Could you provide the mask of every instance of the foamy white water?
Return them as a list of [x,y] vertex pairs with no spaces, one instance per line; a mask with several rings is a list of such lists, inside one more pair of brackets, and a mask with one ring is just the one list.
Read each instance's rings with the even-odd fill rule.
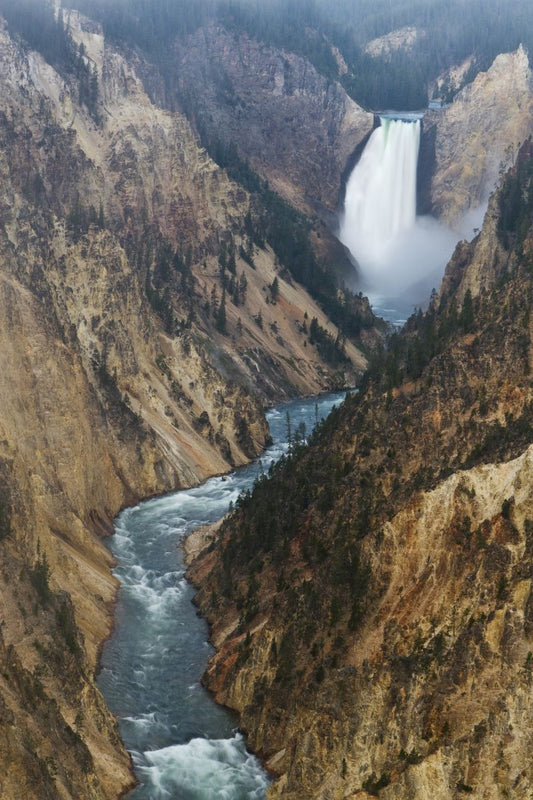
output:
[[346,189],[345,210],[341,233],[342,240],[354,252],[364,254],[367,259],[379,259],[384,245],[390,238],[414,226],[416,215],[416,189],[417,167],[420,138],[420,120],[407,121],[382,118],[381,124],[372,134],[358,163],[350,175]]
[[430,217],[416,217],[417,164],[420,141],[420,118],[394,119],[382,117],[380,126],[373,132],[358,163],[352,171],[346,187],[345,207],[340,226],[340,239],[350,250],[359,264],[363,287],[373,303],[381,306],[397,302],[404,308],[407,302],[411,307],[427,299],[432,288],[438,286],[445,265],[452,253],[459,236]]
[[305,401],[298,401],[273,409],[267,413],[273,444],[258,461],[227,476],[212,478],[200,486],[151,500],[121,512],[115,523],[115,534],[109,543],[118,564],[115,573],[121,583],[115,618],[116,624],[114,635],[104,648],[99,684],[108,704],[119,720],[121,735],[132,757],[139,786],[127,796],[134,800],[264,800],[269,780],[259,761],[246,750],[244,740],[236,731],[234,718],[224,709],[218,707],[199,683],[211,652],[206,623],[198,616],[192,603],[193,591],[186,580],[180,540],[197,526],[214,522],[227,512],[230,502],[235,502],[242,490],[250,488],[260,472],[265,471],[288,450],[286,412],[290,412],[292,431],[304,423],[308,431],[344,397],[343,393]]

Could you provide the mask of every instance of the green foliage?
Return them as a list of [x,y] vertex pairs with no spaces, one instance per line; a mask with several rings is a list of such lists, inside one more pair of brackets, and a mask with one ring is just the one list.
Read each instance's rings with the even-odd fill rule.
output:
[[497,420],[486,426],[483,433],[467,455],[462,466],[467,469],[490,458],[502,460],[507,457],[510,448],[526,447],[533,439],[533,404],[527,404],[519,416],[508,421],[507,425],[503,425]]
[[337,65],[327,40],[317,32],[328,20],[313,0],[293,0],[290,4],[277,0],[265,4],[255,0],[240,2],[233,0],[206,0],[194,2],[187,0],[152,0],[148,3],[138,0],[124,0],[111,3],[106,0],[78,0],[77,6],[93,17],[102,20],[108,36],[140,47],[163,69],[166,80],[170,85],[172,62],[168,48],[174,39],[183,38],[212,19],[230,31],[248,34],[269,44],[295,52],[309,59],[319,71],[331,77],[337,75]]
[[10,535],[11,531],[11,503],[10,494],[7,488],[0,489],[0,541]]
[[276,676],[276,682],[293,683],[295,676],[295,640],[292,631],[288,631],[283,637],[278,652],[278,666]]
[[55,17],[52,1],[46,0],[36,3],[31,0],[18,0],[15,4],[9,0],[0,0],[0,11],[6,20],[10,31],[20,36],[31,48],[40,52],[47,62],[53,66],[70,73],[74,70],[76,59],[76,47],[68,30],[64,23],[62,14]]
[[[504,15],[499,3],[488,3],[484,0],[450,0],[446,3],[424,0],[392,3],[388,0],[342,0],[333,6],[326,0],[271,0],[268,4],[257,0],[175,0],[151,0],[150,4],[143,0],[78,0],[76,5],[94,18],[102,20],[107,36],[144,50],[151,62],[158,65],[170,95],[175,91],[176,77],[171,44],[176,39],[182,39],[210,20],[237,34],[244,33],[267,44],[299,55],[309,60],[319,72],[332,81],[338,78],[338,66],[333,54],[332,44],[340,50],[349,70],[341,78],[346,89],[357,102],[372,109],[394,108],[415,109],[427,105],[428,84],[445,70],[473,55],[473,62],[463,82],[472,81],[477,73],[489,66],[497,54],[514,50],[522,43],[533,52],[533,17],[528,0],[506,0]],[[405,26],[413,26],[423,32],[409,50],[402,49],[376,57],[369,56],[364,50],[365,42]],[[454,90],[448,85],[443,88],[444,99],[450,100]],[[3,5],[15,5],[9,0],[1,0]]]
[[171,370],[163,353],[159,353],[155,360],[157,366],[164,375],[171,381],[172,378]]
[[374,323],[373,315],[363,312],[360,299],[346,289],[339,288],[334,268],[320,263],[315,255],[310,239],[311,221],[263,184],[262,189],[254,204],[255,210],[252,235],[256,245],[263,248],[266,242],[271,246],[280,263],[289,271],[293,278],[304,285],[310,293],[320,304],[328,316],[341,330],[346,336],[357,337],[363,328],[371,327]]
[[174,38],[186,36],[191,33],[207,20],[212,3],[206,2],[191,2],[187,0],[152,0],[148,3],[143,0],[117,0],[113,2],[106,0],[78,0],[74,5],[94,19],[102,21],[107,36],[116,41],[125,41],[129,44],[138,46],[154,57],[157,63],[165,63],[166,50]]
[[532,651],[528,651],[524,664],[524,671],[526,672],[529,679],[531,678],[531,674],[533,669],[533,655]]
[[499,195],[499,203],[500,215],[498,223],[498,231],[499,237],[503,244],[510,249],[516,249],[520,252],[525,238],[531,226],[531,221],[533,214],[533,165],[531,136],[519,153],[515,167],[506,174]]
[[362,785],[363,789],[370,795],[378,796],[381,789],[389,785],[390,781],[390,777],[386,774],[384,774],[378,779],[373,772],[370,777],[365,780]]
[[[144,229],[142,236],[131,236],[125,243],[126,251],[130,261],[144,278],[145,295],[150,306],[160,319],[168,336],[174,336],[190,327],[198,310],[198,299],[195,292],[195,281],[192,270],[193,253],[190,247],[183,251],[174,248],[167,240],[159,238]],[[179,306],[176,301],[179,297]]]
[[133,411],[130,404],[128,396],[122,394],[119,388],[116,367],[110,373],[107,363],[107,357],[105,351],[100,358],[96,357],[92,359],[92,364],[94,371],[100,382],[102,388],[113,411],[113,413],[120,426],[122,435],[131,434],[132,427],[142,439],[145,434],[143,428],[142,421],[142,417]]
[[37,593],[42,604],[47,604],[50,600],[52,595],[49,587],[50,569],[47,559],[46,553],[38,553],[37,559],[33,567],[29,571],[29,577],[32,585]]
[[163,324],[165,331],[169,336],[175,334],[175,319],[170,296],[170,290],[168,286],[162,291],[153,287],[149,274],[147,274],[145,285],[146,294],[149,304],[154,311],[160,318]]
[[226,298],[225,289],[223,289],[221,301],[219,306],[215,313],[215,326],[218,331],[222,334],[226,334]]
[[[66,227],[75,240],[78,240],[89,231],[90,227],[93,226],[103,229],[105,224],[103,209],[101,204],[98,211],[92,206],[86,206],[82,203],[78,193],[66,218]],[[34,199],[39,197],[39,192],[34,185],[33,190]]]
[[56,610],[56,620],[60,631],[68,648],[73,655],[77,655],[81,652],[77,637],[77,630],[74,618],[73,608],[71,602],[64,597],[60,602],[59,606]]
[[317,318],[313,317],[310,324],[309,335],[309,339],[311,343],[316,345],[318,351],[324,359],[327,362],[334,366],[346,364],[349,360],[345,352],[345,341],[338,333],[337,337],[333,337],[328,331],[319,324]]
[[[342,0],[332,8],[328,6],[332,25],[344,25],[343,32],[336,41],[349,67],[349,71],[343,78],[343,83],[354,99],[372,109],[414,109],[426,106],[428,84],[449,67],[460,64],[473,55],[473,61],[459,88],[473,80],[479,71],[487,69],[498,54],[515,50],[521,42],[531,50],[533,42],[533,17],[528,0],[507,0],[503,15],[500,3],[488,3],[484,0],[451,0],[441,3],[430,0],[415,0],[411,2],[391,2],[387,0]],[[367,41],[405,26],[414,26],[422,33],[411,48],[371,58],[364,51],[364,45]],[[442,93],[444,100],[450,101],[455,93],[448,84]],[[321,5],[326,6],[326,0],[321,0]]]
[[501,513],[503,518],[507,520],[511,519],[510,518],[512,505],[512,498],[508,498],[503,501],[501,508]]
[[436,309],[432,307],[424,315],[421,310],[414,313],[407,322],[401,334],[396,333],[391,336],[387,344],[387,348],[378,349],[371,357],[369,368],[363,380],[363,388],[371,381],[375,381],[386,391],[400,385],[405,381],[419,378],[428,362],[441,352],[448,342],[450,328],[457,329],[457,312],[454,305],[443,315],[437,315]]
[[400,760],[404,761],[408,764],[413,764],[411,765],[419,764],[423,759],[420,753],[414,748],[407,752],[402,748],[399,754]]
[[379,110],[399,108],[405,110],[426,108],[428,102],[427,85],[427,74],[431,74],[430,67],[425,58],[417,60],[410,52],[399,51],[386,58],[373,58],[360,50],[354,52],[350,65],[350,71],[340,79],[348,94],[364,107]]
[[505,596],[508,583],[507,578],[502,574],[499,579],[496,595],[498,600],[503,600]]
[[469,288],[465,294],[461,311],[459,315],[458,321],[460,329],[464,332],[467,333],[473,329],[475,320],[474,315],[474,309],[471,291]]

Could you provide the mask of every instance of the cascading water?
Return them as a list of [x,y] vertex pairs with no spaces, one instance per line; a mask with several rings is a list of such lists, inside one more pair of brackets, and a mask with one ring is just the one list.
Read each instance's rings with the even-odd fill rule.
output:
[[[403,115],[397,118],[380,116],[380,125],[372,134],[359,161],[353,169],[346,187],[344,212],[341,220],[339,236],[358,262],[363,287],[377,306],[393,302],[397,308],[404,306],[404,310],[412,310],[413,304],[422,302],[427,298],[432,287],[438,285],[443,268],[453,250],[457,236],[430,217],[416,217],[416,204],[417,167],[421,128],[420,115]],[[378,312],[383,313],[386,309],[380,307]]]
[[359,162],[354,169],[349,179],[346,190],[345,211],[341,237],[347,246],[362,257],[375,260],[380,258],[384,246],[397,234],[413,227],[416,217],[416,182],[418,155],[420,140],[420,120],[410,122],[382,117],[380,126],[373,132]]

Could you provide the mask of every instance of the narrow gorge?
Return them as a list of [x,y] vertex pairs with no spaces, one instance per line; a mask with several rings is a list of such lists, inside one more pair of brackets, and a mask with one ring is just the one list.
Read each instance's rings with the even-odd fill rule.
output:
[[[457,2],[392,10],[379,0],[327,9],[324,3],[191,3],[19,0],[0,0],[0,733],[0,795],[8,800],[113,800],[132,791],[132,798],[358,798],[530,798],[531,546],[531,183],[532,81],[527,47],[533,40],[533,15],[517,0],[501,24],[476,0],[465,9],[461,35]],[[215,652],[192,605],[176,540],[229,511],[229,517],[189,539],[190,576]],[[340,408],[320,423],[327,394],[356,387]],[[212,705],[197,682],[209,656],[204,684],[224,710]],[[393,333],[380,315],[406,325]]]
[[136,776],[141,784],[130,795],[141,800],[162,800],[170,795],[185,798],[225,796],[238,800],[264,799],[269,780],[256,759],[246,752],[242,735],[236,732],[237,720],[215,704],[199,683],[211,650],[207,648],[208,630],[192,606],[193,589],[184,578],[183,546],[191,554],[198,538],[204,547],[217,523],[264,472],[289,452],[291,431],[309,431],[345,398],[343,393],[276,407],[266,414],[273,441],[258,461],[226,476],[212,478],[202,485],[153,500],[125,510],[118,518],[111,547],[119,566],[114,572],[121,582],[115,634],[104,650],[99,684],[111,709],[118,715],[124,742],[133,756]]
[[[463,244],[448,266],[443,289],[425,314],[415,314],[373,365],[359,394],[353,395],[313,438],[310,446],[262,483],[220,530],[215,544],[192,567],[200,605],[212,625],[217,651],[207,672],[208,685],[220,702],[238,710],[251,743],[278,777],[269,790],[269,797],[301,797],[460,798],[465,792],[480,797],[530,797],[533,776],[528,758],[532,708],[529,688],[531,588],[530,544],[532,501],[529,470],[532,427],[531,364],[531,264],[521,253],[529,248],[531,149],[528,144],[500,194],[494,196],[483,231],[470,245]],[[495,230],[498,242],[497,267],[478,293],[470,289]],[[512,185],[529,198],[518,219],[505,224]],[[525,224],[519,237],[513,233],[519,218]],[[253,592],[244,595],[253,574]]]
[[[246,462],[263,448],[268,436],[262,405],[354,381],[366,362],[356,339],[335,346],[338,330],[318,304],[288,273],[278,274],[281,262],[263,236],[261,247],[251,239],[251,196],[210,159],[184,116],[152,104],[136,71],[143,68],[107,43],[99,26],[71,11],[67,39],[85,50],[98,72],[102,119],[98,124],[78,101],[76,82],[51,67],[38,52],[23,49],[5,26],[0,33],[2,207],[2,367],[1,372],[2,600],[2,762],[6,767],[0,781],[2,796],[49,797],[116,797],[131,781],[130,764],[93,678],[102,641],[109,635],[117,584],[110,571],[112,560],[101,540],[119,509],[151,494],[187,486]],[[344,310],[368,345],[381,336],[365,299],[345,297]],[[317,336],[311,343],[306,333],[313,319]]]

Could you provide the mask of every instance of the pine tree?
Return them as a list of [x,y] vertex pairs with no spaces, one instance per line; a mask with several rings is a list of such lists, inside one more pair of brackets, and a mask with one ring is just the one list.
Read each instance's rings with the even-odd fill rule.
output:
[[215,316],[215,323],[217,330],[221,333],[225,335],[226,333],[226,314],[225,301],[226,293],[224,288],[221,301],[220,306]]

